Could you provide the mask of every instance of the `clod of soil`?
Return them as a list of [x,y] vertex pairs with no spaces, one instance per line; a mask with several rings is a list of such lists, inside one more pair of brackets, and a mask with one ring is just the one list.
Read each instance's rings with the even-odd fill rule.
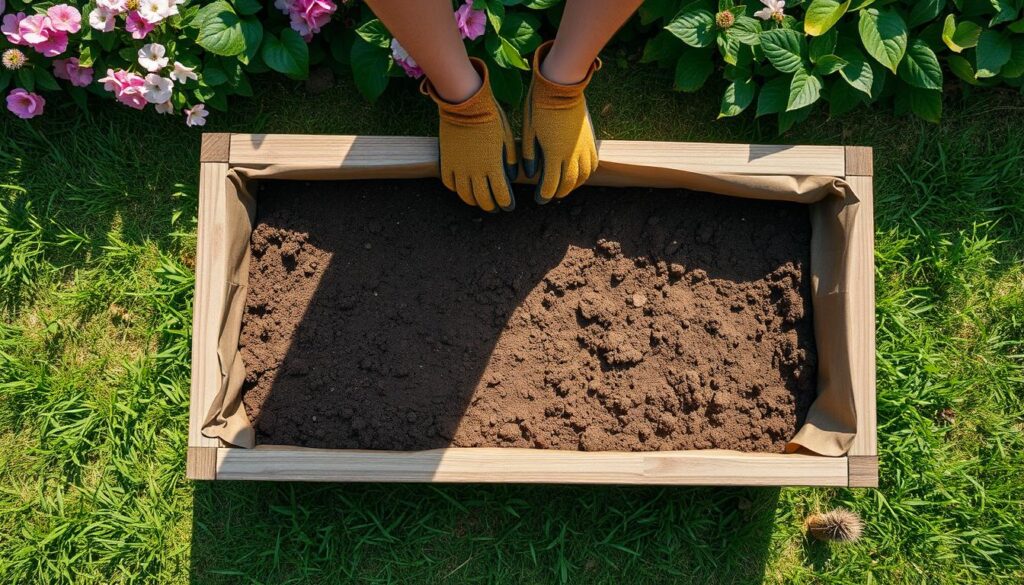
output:
[[454,446],[492,446],[633,451],[718,448],[779,453],[797,430],[815,396],[816,363],[809,298],[809,218],[805,206],[666,190],[584,188],[566,200],[541,207],[523,203],[514,213],[486,216],[465,206],[435,181],[312,183],[266,182],[259,194],[241,347],[247,374],[244,401],[261,443],[319,447],[410,450]]

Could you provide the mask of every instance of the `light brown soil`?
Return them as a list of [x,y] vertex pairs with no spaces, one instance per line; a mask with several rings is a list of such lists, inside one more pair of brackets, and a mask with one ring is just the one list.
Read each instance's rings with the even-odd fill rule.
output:
[[258,431],[258,442],[322,447],[414,450],[447,446],[507,446],[578,450],[728,449],[779,452],[801,423],[815,393],[816,371],[808,281],[810,227],[806,207],[665,190],[583,188],[563,202],[541,207],[523,203],[515,213],[486,216],[461,204],[435,181],[325,183],[269,182],[261,189],[241,347],[248,373],[245,406]]

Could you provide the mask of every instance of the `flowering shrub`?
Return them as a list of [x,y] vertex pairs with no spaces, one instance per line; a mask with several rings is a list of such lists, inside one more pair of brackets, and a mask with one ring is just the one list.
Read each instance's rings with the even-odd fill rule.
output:
[[[950,82],[975,86],[1024,86],[1024,0],[647,0],[619,37],[622,43],[643,43],[635,50],[641,61],[673,69],[676,90],[696,92],[716,71],[726,79],[719,117],[736,116],[752,108],[757,116],[776,115],[782,132],[824,105],[833,116],[879,101],[894,102],[896,109],[936,122],[941,115],[941,90]],[[250,75],[275,71],[295,79],[307,78],[310,66],[323,65],[353,76],[358,89],[369,101],[378,98],[393,77],[421,77],[424,71],[366,7],[347,0],[223,0],[76,0],[54,1],[1,0],[0,87],[10,113],[28,119],[44,113],[47,92],[62,92],[84,108],[88,92],[135,109],[180,116],[189,125],[202,126],[212,110],[226,110],[229,95],[252,96]],[[453,0],[452,15],[470,54],[488,62],[495,94],[507,104],[520,102],[529,65],[525,57],[557,29],[563,0]]]

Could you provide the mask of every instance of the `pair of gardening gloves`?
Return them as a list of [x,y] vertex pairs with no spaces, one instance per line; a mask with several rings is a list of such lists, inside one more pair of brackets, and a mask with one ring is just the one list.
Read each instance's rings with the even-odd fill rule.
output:
[[[441,179],[446,187],[456,192],[465,204],[490,212],[514,210],[515,204],[511,183],[518,175],[518,153],[508,120],[492,94],[486,65],[478,59],[471,59],[482,79],[481,89],[464,102],[453,104],[442,100],[427,79],[421,87],[438,105],[440,118],[439,133]],[[572,85],[556,84],[540,74],[540,66],[551,45],[550,41],[539,47],[534,56],[532,81],[525,105],[522,147],[522,160],[525,173],[530,179],[539,174],[535,195],[537,203],[547,203],[553,198],[562,198],[587,180],[598,164],[594,132],[583,94],[594,72],[601,67],[597,59],[582,81]]]

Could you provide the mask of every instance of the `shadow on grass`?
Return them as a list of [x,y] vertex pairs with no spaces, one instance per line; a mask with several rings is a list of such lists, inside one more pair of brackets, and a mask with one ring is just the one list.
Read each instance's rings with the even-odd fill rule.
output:
[[779,497],[778,488],[650,488],[594,486],[568,486],[257,483],[197,483],[194,493],[190,575],[192,584],[240,583],[436,582],[589,583],[680,582],[745,584],[763,582]]

